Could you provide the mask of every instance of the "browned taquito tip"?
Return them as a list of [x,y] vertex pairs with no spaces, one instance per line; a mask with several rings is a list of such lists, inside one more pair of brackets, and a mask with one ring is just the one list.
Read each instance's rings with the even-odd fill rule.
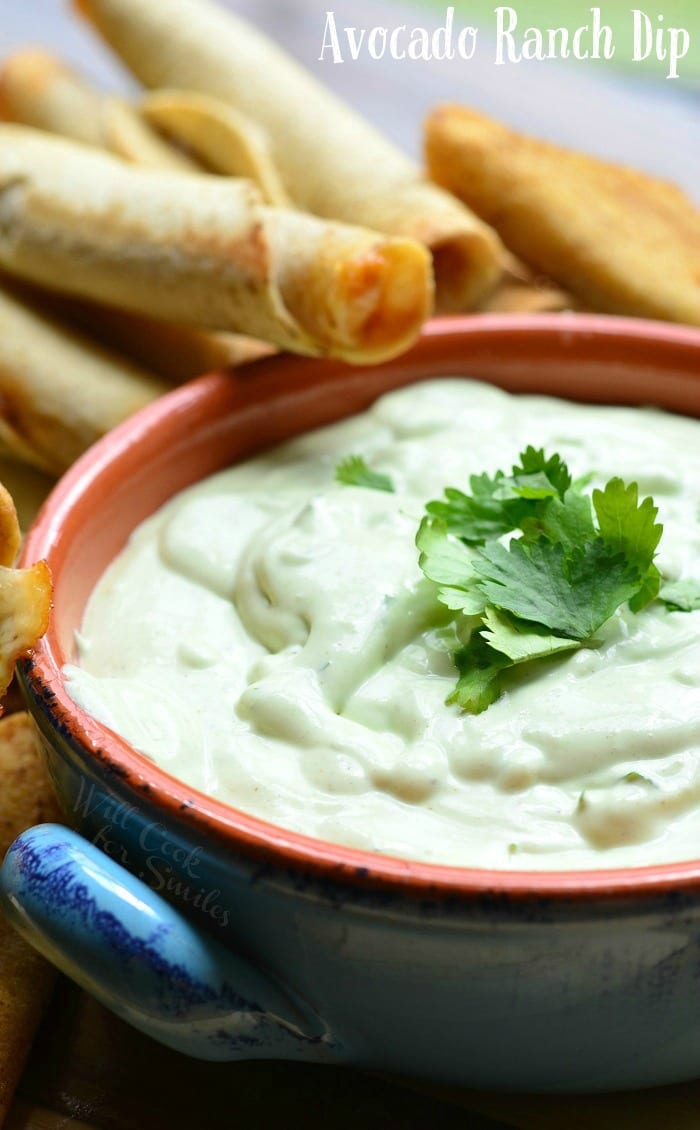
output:
[[89,0],[69,0],[69,6],[77,16],[86,20],[101,34],[105,34],[95,13],[95,5]]
[[426,248],[413,239],[389,239],[322,265],[312,294],[306,294],[297,287],[282,288],[289,310],[318,344],[322,353],[358,364],[376,363],[399,355],[414,342],[432,311],[434,292],[431,258]]
[[449,135],[456,121],[460,119],[467,120],[480,116],[464,106],[450,103],[442,103],[432,108],[424,119],[423,132],[424,151],[428,172],[432,177],[433,165],[440,150],[438,143],[442,141],[445,135]]
[[503,266],[500,242],[496,236],[487,231],[475,230],[454,235],[433,243],[431,247],[436,289],[436,308],[439,313],[455,313],[473,309],[493,292],[501,276]]
[[377,297],[358,327],[358,337],[364,348],[377,359],[386,359],[403,351],[417,338],[434,305],[434,279],[430,257],[419,244],[413,241],[396,239],[385,243],[379,251],[356,264],[351,260],[345,267],[344,273],[348,274],[347,286],[357,285],[359,289]]
[[469,167],[472,174],[474,193],[468,192],[469,199],[478,194],[479,162],[481,147],[477,143],[483,132],[485,122],[489,122],[489,128],[507,138],[509,131],[499,122],[493,121],[467,107],[446,104],[434,108],[425,119],[423,131],[423,143],[427,173],[432,181],[449,191],[455,191],[456,184],[462,191],[456,193],[459,199],[464,199],[464,170],[466,166],[465,153],[469,158]]
[[29,48],[16,52],[6,60],[0,74],[0,117],[5,120],[51,133],[65,135],[83,143],[102,146],[101,116],[103,97],[99,92],[93,90],[67,65],[42,49]]
[[103,35],[104,33],[99,21],[96,17],[93,4],[88,0],[69,0],[68,6],[76,16],[87,21],[98,34]]
[[[436,304],[438,312],[447,313],[473,309],[483,303],[496,288],[508,263],[508,255],[497,234],[484,223],[469,231],[459,232],[428,240],[433,256],[436,281]],[[433,110],[426,119],[424,127],[424,150],[428,176],[435,183],[450,192],[455,191],[455,178],[449,175],[449,163],[445,159],[444,153],[455,115],[462,113],[462,108],[444,104]]]
[[2,77],[20,75],[28,81],[33,80],[41,88],[44,84],[44,78],[48,73],[63,69],[61,65],[52,54],[40,47],[32,47],[19,48],[5,57],[2,63]]
[[51,55],[39,48],[28,48],[14,52],[4,59],[0,68],[0,115],[10,120],[13,116],[14,91],[18,85],[23,89],[35,95],[41,94],[50,79],[61,67]]

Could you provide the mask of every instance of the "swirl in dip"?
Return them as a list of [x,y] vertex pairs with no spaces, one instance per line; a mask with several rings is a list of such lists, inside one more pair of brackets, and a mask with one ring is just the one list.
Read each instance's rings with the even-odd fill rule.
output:
[[[659,600],[635,616],[625,605],[596,635],[595,646],[512,670],[501,699],[477,717],[444,703],[455,684],[455,627],[419,567],[415,536],[426,503],[451,486],[467,489],[470,474],[509,468],[527,443],[561,455],[576,476],[594,472],[590,490],[617,475],[654,497],[664,529],[657,563],[668,580],[700,573],[700,423],[653,410],[583,406],[543,397],[514,397],[487,385],[455,378],[415,385],[384,397],[367,413],[293,441],[188,489],[140,527],[91,597],[79,639],[80,665],[64,668],[69,692],[76,703],[187,784],[272,823],[344,845],[436,863],[507,869],[558,869],[640,865],[697,857],[700,852],[700,612],[670,612]],[[352,452],[393,479],[395,494],[336,483],[335,465]]]

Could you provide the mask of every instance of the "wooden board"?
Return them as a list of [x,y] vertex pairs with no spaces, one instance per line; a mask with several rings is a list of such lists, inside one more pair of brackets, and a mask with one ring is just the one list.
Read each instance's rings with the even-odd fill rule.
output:
[[190,1059],[159,1046],[124,1023],[62,978],[18,1090],[18,1096],[5,1130],[82,1130],[227,1130],[232,1126],[294,1130],[493,1130],[697,1130],[700,1125],[700,1083],[609,1096],[540,1096],[500,1095],[462,1091],[362,1073],[356,1070],[282,1063],[209,1064]]

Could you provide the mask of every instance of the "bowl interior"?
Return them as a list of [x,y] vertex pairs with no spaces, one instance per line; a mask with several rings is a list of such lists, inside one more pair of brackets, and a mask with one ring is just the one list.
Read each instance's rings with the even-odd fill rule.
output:
[[653,404],[700,417],[700,334],[609,319],[559,319],[554,325],[509,319],[472,318],[436,321],[414,351],[389,365],[366,369],[296,358],[269,360],[238,372],[205,377],[172,393],[112,433],[79,462],[49,499],[28,539],[24,561],[48,558],[55,580],[55,611],[48,639],[59,664],[74,656],[73,632],[79,626],[87,599],[105,568],[124,545],[132,530],[176,492],[219,469],[292,436],[366,409],[382,393],[423,378],[468,374],[516,392],[537,392],[602,403]]
[[[411,353],[389,364],[367,369],[290,357],[262,361],[244,370],[201,378],[154,403],[97,444],[63,478],[45,504],[25,543],[23,563],[47,558],[54,578],[54,611],[49,631],[36,650],[30,678],[52,691],[63,722],[71,718],[73,731],[88,749],[110,747],[116,757],[124,756],[130,747],[75,707],[64,690],[60,667],[75,658],[74,631],[80,624],[87,599],[105,568],[124,545],[134,527],[178,491],[209,474],[288,437],[363,410],[385,391],[425,378],[467,374],[515,392],[536,392],[601,403],[649,404],[700,417],[700,332],[680,328],[611,318],[557,315],[533,318],[472,317],[435,320]],[[130,750],[131,758],[147,764],[149,779],[175,786],[173,779]],[[336,860],[340,854],[378,862],[379,857],[333,848]],[[456,872],[460,869],[415,865],[412,872]],[[216,802],[207,803],[209,812],[234,811]],[[263,822],[244,817],[245,825],[266,828]]]

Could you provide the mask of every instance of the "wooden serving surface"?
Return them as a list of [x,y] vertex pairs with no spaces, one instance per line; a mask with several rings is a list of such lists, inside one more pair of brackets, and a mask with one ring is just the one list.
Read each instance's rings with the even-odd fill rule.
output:
[[700,1125],[700,1083],[608,1096],[541,1096],[501,1095],[463,1091],[388,1078],[351,1069],[264,1062],[217,1064],[199,1062],[162,1047],[113,1016],[93,999],[61,978],[19,1087],[4,1130],[223,1130],[233,1126],[298,1130],[444,1130],[626,1130],[697,1130]]

